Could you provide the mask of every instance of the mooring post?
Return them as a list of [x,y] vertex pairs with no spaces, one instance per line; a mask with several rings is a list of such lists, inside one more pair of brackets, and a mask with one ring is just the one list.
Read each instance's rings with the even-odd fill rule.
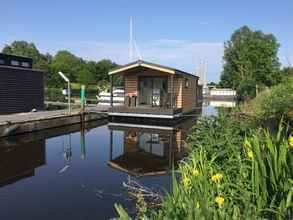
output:
[[85,85],[83,85],[81,86],[80,99],[81,109],[81,113],[84,114],[85,110]]

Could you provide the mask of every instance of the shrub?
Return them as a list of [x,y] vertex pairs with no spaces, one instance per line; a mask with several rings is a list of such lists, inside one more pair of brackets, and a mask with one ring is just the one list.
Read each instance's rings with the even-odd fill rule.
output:
[[263,121],[279,121],[282,117],[286,120],[293,120],[293,76],[285,82],[273,87],[269,90],[264,91],[259,94],[251,103],[251,107],[250,114],[254,115],[258,120]]

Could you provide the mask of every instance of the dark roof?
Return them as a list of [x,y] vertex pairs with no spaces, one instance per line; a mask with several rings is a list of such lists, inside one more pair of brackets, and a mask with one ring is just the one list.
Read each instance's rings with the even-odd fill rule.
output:
[[[32,69],[33,65],[33,59],[28,57],[14,55],[8,54],[0,53],[0,58],[2,62],[0,62],[0,65],[3,66],[9,66],[14,67],[27,68]],[[12,65],[12,61],[16,61],[20,64],[16,65]],[[25,62],[27,63],[26,66],[22,65],[23,62]]]
[[172,70],[177,74],[187,75],[190,76],[194,77],[199,78],[198,76],[192,74],[181,70],[166,66],[162,65],[149,62],[148,62],[141,60],[137,60],[137,61],[129,63],[128,64],[117,67],[110,71],[109,73],[110,75],[112,71],[115,71],[120,69],[127,68],[129,66],[136,65],[134,64],[144,65],[142,64],[150,65],[155,67],[162,68],[170,70]]
[[19,58],[25,60],[31,60],[32,62],[33,59],[27,56],[16,55],[12,54],[8,54],[2,53],[0,51],[0,57],[9,57],[13,58],[11,57],[15,58]]

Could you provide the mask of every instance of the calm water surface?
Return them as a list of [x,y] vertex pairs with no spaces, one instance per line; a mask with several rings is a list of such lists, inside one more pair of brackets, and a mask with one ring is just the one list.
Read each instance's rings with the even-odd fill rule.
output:
[[122,184],[127,181],[128,174],[144,185],[151,187],[169,189],[171,180],[169,172],[172,163],[178,161],[186,155],[186,138],[190,129],[196,122],[195,118],[191,118],[172,127],[150,127],[142,125],[135,125],[129,126],[125,124],[101,122],[88,123],[85,130],[81,129],[79,125],[46,131],[0,140],[0,219],[22,220],[43,219],[108,219],[115,216],[114,203],[120,203],[130,212],[134,213],[134,202],[126,194]]

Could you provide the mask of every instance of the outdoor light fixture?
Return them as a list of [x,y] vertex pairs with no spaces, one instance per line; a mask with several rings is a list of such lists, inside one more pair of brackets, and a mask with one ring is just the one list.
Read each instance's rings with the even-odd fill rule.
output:
[[60,70],[58,73],[68,84],[68,113],[71,114],[71,100],[70,102],[71,96],[70,85],[70,81]]

